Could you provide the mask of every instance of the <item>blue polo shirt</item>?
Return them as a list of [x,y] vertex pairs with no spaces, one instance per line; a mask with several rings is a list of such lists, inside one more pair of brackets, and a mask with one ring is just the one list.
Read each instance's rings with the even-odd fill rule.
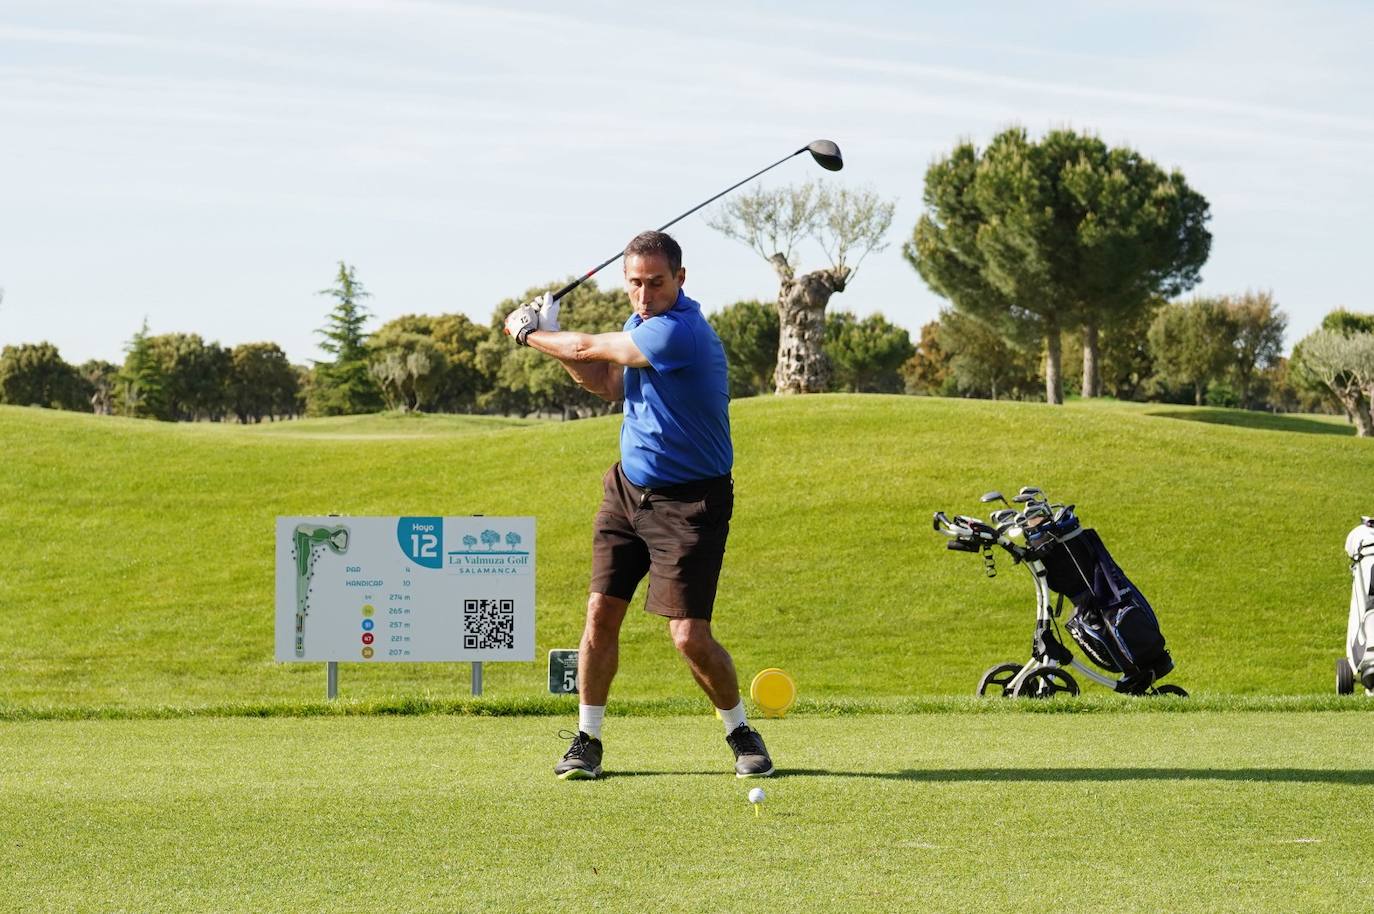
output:
[[621,464],[626,477],[637,486],[655,488],[722,476],[731,472],[733,457],[728,410],[729,401],[727,365],[722,343],[701,312],[700,305],[680,292],[672,309],[645,321],[633,313],[623,327],[651,365],[644,368],[624,368],[624,416],[621,431]]

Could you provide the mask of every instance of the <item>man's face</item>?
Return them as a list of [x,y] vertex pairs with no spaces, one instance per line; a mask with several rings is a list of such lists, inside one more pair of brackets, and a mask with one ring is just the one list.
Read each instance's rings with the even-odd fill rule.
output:
[[679,291],[685,281],[685,268],[679,268],[675,274],[671,272],[667,258],[659,254],[646,255],[632,255],[625,258],[624,273],[626,288],[634,310],[643,321],[671,310],[676,301]]

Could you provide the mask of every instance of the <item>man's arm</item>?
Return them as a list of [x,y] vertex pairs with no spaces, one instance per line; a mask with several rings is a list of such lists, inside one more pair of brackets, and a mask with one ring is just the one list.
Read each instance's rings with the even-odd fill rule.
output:
[[592,335],[578,332],[537,330],[526,334],[525,341],[527,345],[559,360],[574,380],[582,387],[595,395],[612,402],[623,399],[623,371],[625,367],[646,367],[650,364],[636,345],[628,332],[615,332]]

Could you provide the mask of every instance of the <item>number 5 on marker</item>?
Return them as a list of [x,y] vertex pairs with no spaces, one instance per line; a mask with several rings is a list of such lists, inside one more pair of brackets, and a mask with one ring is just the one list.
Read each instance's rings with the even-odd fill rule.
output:
[[550,694],[572,694],[577,693],[577,664],[578,650],[555,649],[549,651],[549,671],[548,682]]

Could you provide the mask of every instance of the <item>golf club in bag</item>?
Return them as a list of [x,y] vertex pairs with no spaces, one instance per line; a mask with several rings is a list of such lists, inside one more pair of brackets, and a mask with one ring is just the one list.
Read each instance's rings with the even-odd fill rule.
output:
[[1352,587],[1346,649],[1346,656],[1338,659],[1336,667],[1336,691],[1342,695],[1353,694],[1357,680],[1368,695],[1374,695],[1374,517],[1364,516],[1361,521],[1349,534],[1345,543],[1345,550],[1351,562]]
[[[1030,660],[1023,664],[1002,662],[986,671],[979,682],[976,694],[1047,698],[1060,693],[1076,695],[1080,689],[1069,668],[1119,693],[1187,696],[1186,690],[1174,685],[1154,685],[1174,667],[1152,608],[1112,559],[1095,530],[1082,527],[1071,505],[1051,504],[1040,489],[1026,486],[1011,500],[1023,509],[1013,508],[999,491],[983,495],[982,502],[1002,501],[1008,507],[993,511],[988,521],[961,515],[950,518],[943,511],[934,514],[934,529],[949,538],[948,549],[983,554],[986,575],[996,576],[993,546],[1000,547],[1031,572],[1036,590],[1036,619]],[[1079,661],[1062,641],[1057,622],[1066,596],[1076,610],[1065,626],[1077,644],[1097,666],[1120,677],[1115,679]],[[1052,607],[1051,590],[1060,596]]]

